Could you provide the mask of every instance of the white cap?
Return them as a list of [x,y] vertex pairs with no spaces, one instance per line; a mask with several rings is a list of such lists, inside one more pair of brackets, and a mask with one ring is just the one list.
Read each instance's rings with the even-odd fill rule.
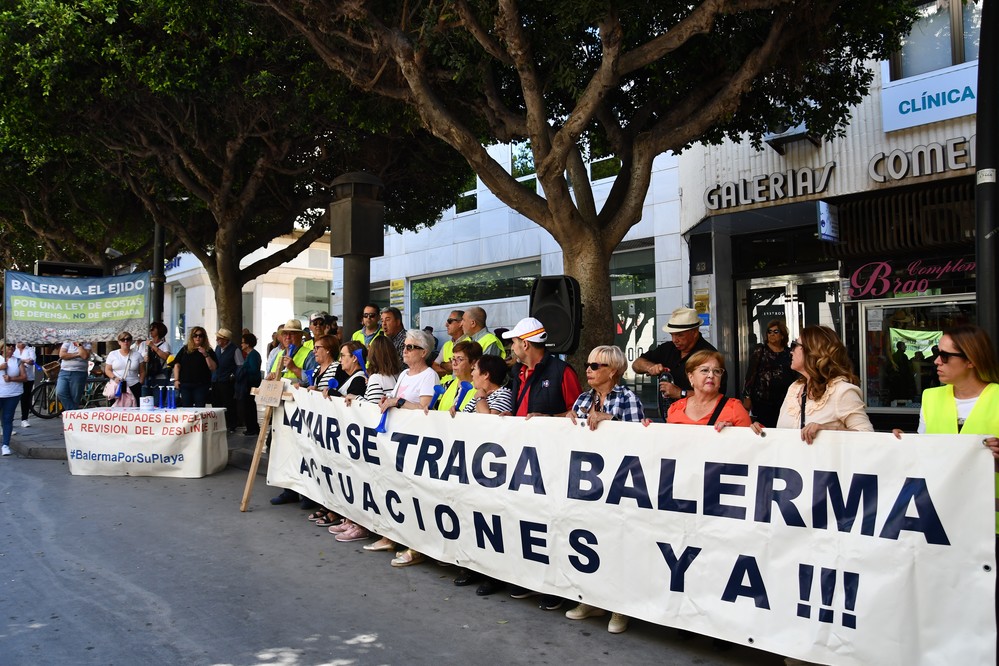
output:
[[543,324],[537,319],[532,317],[528,317],[520,320],[512,330],[503,333],[502,337],[506,339],[519,338],[529,342],[535,342],[542,343],[547,340],[547,335]]

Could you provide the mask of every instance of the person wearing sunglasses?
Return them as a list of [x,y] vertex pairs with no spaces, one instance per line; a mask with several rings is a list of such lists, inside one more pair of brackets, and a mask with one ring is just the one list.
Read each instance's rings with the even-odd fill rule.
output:
[[178,407],[205,407],[212,384],[212,374],[217,367],[217,357],[208,340],[207,332],[203,327],[195,326],[190,329],[186,345],[181,348],[175,358],[173,369],[173,386],[180,391],[177,400]]
[[753,421],[739,399],[725,397],[723,390],[726,369],[723,354],[713,350],[703,350],[694,353],[687,360],[685,368],[687,379],[692,388],[688,395],[672,403],[667,413],[667,423],[678,424],[709,425],[719,431],[728,426],[748,427]]
[[123,390],[127,387],[134,397],[134,405],[138,405],[141,394],[141,386],[145,382],[146,366],[145,360],[133,343],[133,336],[128,331],[120,333],[117,340],[121,348],[109,352],[105,360],[104,373],[109,379],[124,383]]
[[581,393],[566,415],[575,423],[579,420],[586,420],[587,427],[594,431],[602,421],[609,420],[640,422],[645,422],[643,407],[640,400],[634,392],[619,383],[627,367],[627,361],[622,351],[617,346],[609,345],[595,347],[590,353],[585,368],[586,378],[591,390]]
[[767,427],[775,427],[778,419],[780,408],[788,388],[798,376],[791,368],[791,355],[788,347],[789,333],[784,320],[774,319],[768,323],[766,328],[765,343],[756,347],[751,356],[743,393],[743,406],[750,412],[754,419]]
[[364,305],[361,317],[361,328],[353,333],[352,340],[359,342],[366,347],[370,346],[373,339],[384,334],[380,326],[380,315],[378,306],[372,303]]
[[[821,430],[840,430],[872,432],[874,429],[866,412],[857,376],[845,348],[835,331],[828,327],[815,325],[805,327],[795,342],[791,344],[791,368],[802,376],[789,387],[781,408],[776,428],[799,428],[802,441],[811,445]],[[758,434],[766,427],[761,423],[753,421],[752,428]]]
[[442,346],[439,358],[431,365],[440,378],[443,385],[449,383],[453,378],[451,361],[455,345],[465,337],[462,321],[464,310],[453,310],[446,320],[446,330],[449,337]]

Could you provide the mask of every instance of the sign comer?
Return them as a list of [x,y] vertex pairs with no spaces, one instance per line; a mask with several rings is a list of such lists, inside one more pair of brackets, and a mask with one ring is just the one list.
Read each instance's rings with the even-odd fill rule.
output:
[[771,202],[824,192],[828,186],[832,172],[837,163],[832,161],[821,167],[813,168],[790,169],[786,171],[757,175],[749,179],[718,184],[706,190],[703,199],[705,206],[710,210],[718,210],[753,204]]

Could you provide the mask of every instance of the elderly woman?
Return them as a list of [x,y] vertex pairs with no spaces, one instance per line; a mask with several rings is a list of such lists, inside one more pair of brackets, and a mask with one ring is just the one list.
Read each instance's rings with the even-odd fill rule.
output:
[[208,341],[207,331],[203,327],[195,326],[190,329],[186,345],[181,348],[175,357],[173,369],[173,385],[180,392],[176,403],[181,407],[205,407],[212,383],[212,374],[217,367],[217,356]]
[[[799,428],[801,433],[801,439],[810,445],[821,430],[873,431],[873,427],[866,413],[858,379],[854,372],[846,350],[835,331],[825,326],[808,326],[801,330],[798,340],[791,344],[791,367],[803,377],[789,387],[781,408],[777,428]],[[752,423],[753,431],[759,433],[765,428],[759,423]]]
[[685,370],[692,387],[692,393],[672,404],[667,414],[667,423],[703,425],[714,426],[718,431],[728,426],[748,427],[752,423],[749,414],[738,399],[725,397],[721,391],[725,373],[724,357],[718,352],[713,350],[703,350],[692,354],[685,364]]
[[445,390],[437,404],[436,409],[440,411],[451,411],[452,407],[462,409],[471,402],[474,396],[474,391],[468,391],[462,401],[462,405],[453,405],[461,388],[461,383],[466,382],[472,383],[472,367],[483,356],[481,346],[476,342],[466,339],[455,343],[451,349],[451,362],[452,369],[451,378],[444,384]]
[[237,368],[235,386],[235,399],[237,407],[240,413],[239,422],[245,425],[245,436],[259,436],[259,423],[257,419],[257,408],[255,398],[252,392],[252,388],[259,387],[262,377],[262,357],[256,349],[257,339],[254,334],[247,332],[241,335],[241,343],[240,347],[244,360],[243,364]]
[[[338,379],[339,386],[333,392],[341,396],[363,396],[367,388],[367,381],[362,364],[355,354],[360,353],[361,359],[366,363],[368,350],[362,343],[352,340],[341,345],[339,351],[339,367],[345,378],[342,382]],[[322,387],[324,392],[324,396],[329,396],[328,387]]]
[[117,338],[120,348],[112,351],[107,355],[104,370],[104,374],[111,380],[116,380],[123,383],[119,391],[127,389],[131,391],[134,397],[134,404],[138,405],[141,394],[141,388],[146,376],[146,364],[145,359],[133,345],[133,336],[126,331],[119,334]]
[[[399,376],[396,385],[391,394],[382,398],[379,407],[383,413],[390,409],[427,409],[432,401],[439,379],[435,371],[428,364],[428,359],[435,346],[431,334],[421,330],[407,330],[403,348],[403,359],[407,367]],[[407,548],[397,554],[390,564],[394,567],[405,567],[421,563],[425,558],[423,554],[411,549]],[[378,543],[372,545],[371,550],[377,550],[393,542],[383,537]]]
[[743,405],[757,421],[767,427],[775,427],[778,419],[781,404],[791,383],[796,379],[796,374],[791,368],[791,356],[788,348],[789,332],[783,320],[776,319],[769,322],[766,329],[766,342],[755,349],[751,356],[743,396]]
[[317,367],[313,370],[311,383],[302,382],[311,389],[320,390],[328,387],[329,380],[335,378],[340,370],[340,365],[338,361],[340,342],[337,337],[329,335],[322,335],[314,340],[314,351]]
[[585,369],[587,382],[591,389],[580,394],[566,416],[576,423],[578,419],[586,419],[589,430],[595,430],[600,422],[607,420],[630,421],[640,422],[644,420],[643,408],[640,400],[635,393],[618,383],[627,368],[627,360],[620,348],[610,345],[603,345],[595,348],[590,352]]

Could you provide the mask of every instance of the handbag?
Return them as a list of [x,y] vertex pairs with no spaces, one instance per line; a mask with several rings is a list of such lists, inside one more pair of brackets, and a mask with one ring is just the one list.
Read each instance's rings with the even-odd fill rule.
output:
[[103,396],[112,402],[118,395],[120,380],[116,379],[109,379],[106,383],[103,390]]
[[135,397],[131,389],[123,385],[123,389],[120,395],[114,404],[114,407],[120,408],[136,407],[136,402]]

